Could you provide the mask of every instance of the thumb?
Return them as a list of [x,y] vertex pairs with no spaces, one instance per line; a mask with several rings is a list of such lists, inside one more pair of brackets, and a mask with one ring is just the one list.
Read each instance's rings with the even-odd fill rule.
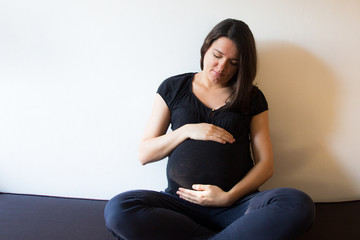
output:
[[193,184],[192,187],[193,189],[199,191],[203,191],[207,189],[207,185],[199,184]]

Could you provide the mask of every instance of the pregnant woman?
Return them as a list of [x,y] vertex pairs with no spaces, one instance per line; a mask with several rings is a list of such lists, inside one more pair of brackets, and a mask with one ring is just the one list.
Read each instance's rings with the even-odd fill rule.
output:
[[[301,191],[290,188],[277,188],[265,191],[258,190],[273,174],[273,157],[268,122],[268,105],[265,97],[259,88],[253,85],[257,67],[257,58],[254,38],[249,28],[244,22],[233,19],[226,19],[215,26],[206,38],[201,49],[201,71],[196,73],[187,73],[167,78],[158,88],[153,109],[139,147],[139,159],[142,164],[148,164],[168,157],[167,171],[168,187],[162,192],[146,190],[137,190],[121,193],[109,201],[105,209],[105,221],[109,230],[117,239],[136,240],[190,240],[201,239],[224,240],[239,239],[243,240],[294,239],[310,228],[314,218],[314,205],[310,197]],[[170,124],[172,131],[166,132]]]

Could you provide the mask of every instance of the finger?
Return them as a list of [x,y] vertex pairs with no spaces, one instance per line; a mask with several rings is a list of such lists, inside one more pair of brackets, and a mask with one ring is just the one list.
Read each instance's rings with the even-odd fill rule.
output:
[[230,134],[226,132],[224,133],[225,132],[221,132],[220,135],[220,137],[226,141],[227,142],[231,143],[235,141],[234,137]]
[[183,188],[179,188],[177,192],[178,195],[190,198],[191,197],[196,197],[197,195],[197,191],[192,190]]
[[214,129],[218,132],[224,135],[226,135],[230,137],[233,137],[233,135],[229,132],[223,128],[221,127],[215,126],[214,124]]
[[226,142],[232,143],[236,140],[228,139],[230,138],[226,138],[219,136],[209,136],[208,139],[209,140],[217,142],[224,144],[228,143]]
[[201,205],[200,204],[198,200],[197,202],[197,199],[190,198],[182,196],[180,196],[180,198],[192,203],[197,204]]
[[208,185],[200,184],[193,184],[192,187],[194,190],[200,191],[204,191],[208,189]]
[[178,190],[177,193],[179,196],[181,198],[190,202],[194,203],[199,204],[199,198],[193,193],[197,191],[191,191],[193,192],[186,190],[185,192],[184,189],[180,190]]
[[213,132],[213,136],[215,136],[215,137],[223,140],[230,143],[234,142],[235,140],[232,134],[231,134],[225,130],[219,127],[217,127],[217,129]]
[[213,136],[209,136],[208,139],[209,140],[221,143],[222,144],[226,144],[227,142],[227,141],[220,137]]
[[182,189],[178,191],[181,196],[195,200],[196,199],[200,199],[201,197],[202,191],[187,189],[182,188]]

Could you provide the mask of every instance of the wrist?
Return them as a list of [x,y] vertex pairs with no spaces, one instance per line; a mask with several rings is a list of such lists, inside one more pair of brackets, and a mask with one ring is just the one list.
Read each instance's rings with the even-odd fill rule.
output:
[[234,188],[230,190],[227,193],[227,200],[229,205],[231,205],[235,203],[236,201],[242,197],[242,195],[238,190],[237,192]]
[[234,197],[233,193],[231,191],[227,191],[229,192],[226,192],[226,197],[225,202],[226,206],[231,206],[236,200]]
[[179,128],[180,132],[180,137],[184,140],[189,139],[190,137],[190,133],[191,131],[189,130],[190,126],[190,124],[187,124],[183,125],[183,126]]

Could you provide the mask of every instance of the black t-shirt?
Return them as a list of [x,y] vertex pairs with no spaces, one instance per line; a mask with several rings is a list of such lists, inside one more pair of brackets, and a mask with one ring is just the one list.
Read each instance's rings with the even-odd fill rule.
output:
[[250,140],[249,138],[251,117],[268,109],[267,101],[261,91],[256,88],[256,93],[252,99],[249,113],[238,112],[226,110],[222,107],[214,111],[206,106],[196,97],[192,91],[192,83],[195,73],[187,73],[166,79],[159,87],[157,93],[163,98],[171,112],[171,129],[174,130],[188,123],[209,123],[223,128],[232,134],[236,142],[223,144],[212,141],[206,141],[187,139],[176,147],[169,155],[167,166],[167,172],[168,186],[166,192],[176,195],[176,191],[180,186],[191,189],[193,184],[208,184],[215,185],[226,191],[230,190],[233,186],[241,180],[253,166],[253,161],[250,152]]

